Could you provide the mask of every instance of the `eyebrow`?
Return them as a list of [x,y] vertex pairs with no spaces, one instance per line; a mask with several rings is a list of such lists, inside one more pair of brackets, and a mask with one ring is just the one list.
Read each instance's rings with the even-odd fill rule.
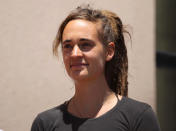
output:
[[[80,38],[79,40],[80,42],[87,41],[93,42],[95,41],[85,38]],[[72,42],[72,40],[68,40],[70,39],[63,41],[62,44],[68,43]]]
[[83,38],[79,39],[79,41],[93,41],[91,40],[86,38]]
[[66,40],[61,43],[63,44],[68,43],[72,41],[70,40]]

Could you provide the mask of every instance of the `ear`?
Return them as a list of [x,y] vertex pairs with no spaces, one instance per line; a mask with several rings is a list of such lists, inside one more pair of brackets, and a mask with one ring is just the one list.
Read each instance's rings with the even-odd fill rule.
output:
[[109,44],[108,42],[106,53],[106,61],[110,61],[113,57],[115,52],[115,43],[114,42],[110,42]]

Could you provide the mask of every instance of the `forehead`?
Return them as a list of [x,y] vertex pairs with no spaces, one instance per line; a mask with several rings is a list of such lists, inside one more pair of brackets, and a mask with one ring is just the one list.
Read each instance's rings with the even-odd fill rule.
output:
[[98,37],[98,30],[97,32],[98,28],[97,29],[98,25],[97,23],[85,20],[77,19],[78,20],[73,20],[69,22],[68,23],[65,27],[64,32],[63,30],[63,35],[62,40],[68,39],[85,38],[92,39],[90,38],[97,39]]

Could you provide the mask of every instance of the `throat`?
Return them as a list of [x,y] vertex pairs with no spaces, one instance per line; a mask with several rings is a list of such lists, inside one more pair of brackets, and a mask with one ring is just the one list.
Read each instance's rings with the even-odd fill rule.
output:
[[68,105],[68,112],[69,112],[73,115],[80,118],[96,118],[101,116],[109,111],[116,105],[118,101],[117,97],[114,93],[110,93],[112,94],[108,94],[110,95],[105,97],[107,98],[101,99],[97,99],[93,100],[91,99],[87,101],[82,101],[82,99],[78,99],[74,96],[70,101]]

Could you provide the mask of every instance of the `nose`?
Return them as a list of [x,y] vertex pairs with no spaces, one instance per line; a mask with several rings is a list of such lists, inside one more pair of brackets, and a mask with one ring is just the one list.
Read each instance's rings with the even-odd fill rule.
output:
[[73,47],[72,54],[72,56],[77,56],[75,57],[79,56],[82,56],[82,52],[79,47],[80,46],[76,45]]

